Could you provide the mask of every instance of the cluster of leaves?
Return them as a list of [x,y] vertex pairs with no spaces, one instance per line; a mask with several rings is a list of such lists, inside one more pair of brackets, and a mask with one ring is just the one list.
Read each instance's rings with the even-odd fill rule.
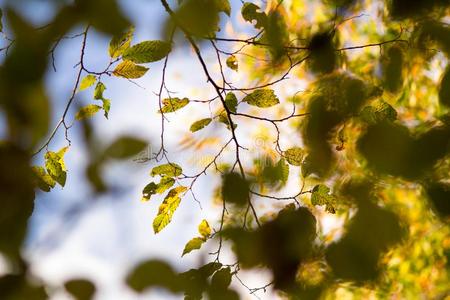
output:
[[[169,161],[164,144],[164,128],[162,133],[161,150],[155,156],[158,163],[149,174],[160,179],[145,185],[141,200],[147,202],[157,195],[164,195],[153,223],[153,231],[158,234],[170,223],[184,196],[190,191],[194,198],[193,184],[214,165],[222,181],[216,195],[223,208],[217,230],[204,219],[198,227],[198,235],[186,243],[182,256],[200,248],[208,239],[219,242],[214,262],[179,274],[166,263],[152,260],[140,264],[129,273],[125,281],[136,292],[144,292],[147,288],[163,287],[174,293],[184,293],[186,299],[201,299],[205,294],[211,299],[239,299],[230,284],[241,268],[265,268],[271,272],[273,288],[292,298],[315,299],[329,295],[346,284],[383,292],[388,296],[403,292],[393,284],[395,277],[384,269],[397,263],[388,257],[398,255],[403,262],[408,262],[407,245],[419,235],[427,244],[434,240],[438,259],[421,262],[443,278],[448,264],[448,229],[450,186],[448,182],[450,151],[450,66],[450,30],[445,18],[449,11],[448,1],[379,1],[388,8],[381,12],[377,26],[359,26],[351,23],[363,15],[356,13],[372,2],[340,0],[315,1],[321,16],[312,19],[299,9],[313,1],[268,2],[265,9],[251,2],[242,2],[240,16],[256,34],[248,39],[216,37],[223,27],[220,22],[221,13],[232,16],[229,0],[178,0],[178,5],[173,11],[168,1],[160,0],[169,17],[166,23],[167,41],[151,40],[132,44],[134,30],[114,0],[94,1],[82,0],[62,6],[48,27],[37,30],[11,7],[5,11],[14,39],[4,50],[10,50],[0,68],[0,107],[7,121],[7,138],[0,143],[0,251],[18,267],[17,273],[0,277],[0,293],[8,299],[46,299],[46,289],[28,278],[28,268],[19,251],[26,233],[27,221],[33,210],[36,187],[47,193],[57,185],[64,186],[68,177],[64,157],[70,145],[66,115],[78,92],[93,88],[93,99],[100,102],[82,107],[74,116],[82,125],[87,148],[91,155],[85,174],[98,193],[109,189],[102,177],[102,169],[109,161],[129,159],[142,151],[148,143],[134,137],[122,136],[103,148],[93,136],[87,119],[102,110],[108,119],[112,102],[105,97],[105,74],[132,80],[140,78],[148,72],[147,64],[165,59],[164,72],[179,31],[193,49],[211,87],[218,94],[211,100],[199,101],[176,97],[166,88],[167,98],[163,96],[164,78],[158,95],[163,128],[166,116],[196,102],[209,104],[210,116],[193,122],[189,128],[191,132],[201,131],[217,121],[226,125],[230,139],[210,163],[196,175],[186,176],[181,166]],[[88,24],[82,34],[83,40],[77,80],[61,120],[40,149],[33,151],[49,131],[49,101],[45,92],[44,75],[48,67],[48,56],[70,29],[80,23]],[[275,147],[257,158],[243,162],[244,142],[235,132],[243,127],[236,124],[238,117],[272,125],[276,129]],[[87,36],[90,27],[113,36],[108,51],[110,62],[103,72],[90,72],[83,63]],[[268,112],[284,113],[285,101],[275,86],[286,80],[289,74],[310,80],[305,97],[294,97],[294,112],[288,117],[272,118]],[[226,55],[226,65],[231,71],[243,73],[249,64],[257,85],[238,88],[228,81],[221,62],[221,55]],[[96,286],[86,279],[74,279],[64,283],[64,289],[78,299],[93,299]],[[346,220],[341,237],[321,234],[320,218],[326,212]],[[283,151],[279,123],[305,117],[291,123],[302,142]],[[212,44],[217,56],[222,82],[214,80],[202,53],[206,41]],[[291,167],[300,170],[300,191],[282,198],[273,192],[288,191],[287,182],[292,176]],[[290,201],[280,211],[278,207],[261,218],[254,203],[262,203],[259,198],[269,201]],[[47,149],[61,126],[69,145],[55,152]],[[237,263],[225,265],[220,256],[224,242],[231,244]],[[402,203],[401,194],[410,187],[422,190],[412,206]],[[217,161],[230,143],[234,145],[234,160],[220,169]],[[45,149],[44,166],[31,166],[31,158]],[[364,45],[349,46],[348,36],[376,41]],[[321,273],[320,279],[308,281],[303,274],[311,266],[316,266],[312,272]],[[219,42],[244,44],[237,50],[221,50]],[[441,72],[438,88],[426,73]],[[393,21],[399,21],[410,30],[396,29]],[[363,52],[370,47],[380,48],[379,54]],[[431,238],[423,235],[429,228],[436,230]],[[420,207],[414,212],[404,212],[409,206]],[[350,55],[348,50],[359,50],[363,53]],[[182,185],[181,180],[192,180],[190,185]],[[433,63],[441,65],[439,71],[433,70]],[[241,54],[255,62],[240,60]],[[296,105],[306,112],[298,115]],[[250,46],[251,53],[244,53],[244,48]],[[253,170],[245,163],[253,161]],[[297,69],[305,61],[306,68]]]

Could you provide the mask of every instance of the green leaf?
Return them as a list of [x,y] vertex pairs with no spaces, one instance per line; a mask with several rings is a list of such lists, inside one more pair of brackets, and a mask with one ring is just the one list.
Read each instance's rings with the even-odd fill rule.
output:
[[206,119],[202,119],[195,122],[191,125],[190,130],[191,132],[195,132],[200,130],[207,126],[211,123],[212,119],[210,118],[204,118]]
[[272,89],[259,89],[257,90],[256,90],[250,94],[244,97],[243,102],[246,102],[250,105],[256,106],[262,108],[268,108],[280,103],[279,100]]
[[79,87],[79,91],[82,91],[87,89],[93,85],[96,81],[96,77],[93,75],[88,75],[82,79]]
[[219,12],[223,12],[229,16],[231,15],[231,6],[229,0],[214,0],[217,8]]
[[146,142],[131,136],[122,136],[115,140],[105,151],[105,156],[116,159],[125,159],[136,155],[145,149],[147,145]]
[[156,185],[153,181],[143,188],[142,195],[141,201],[145,202],[150,200],[151,196],[155,194],[161,194],[174,185],[175,181],[173,178],[167,177],[163,177],[160,182]]
[[64,285],[65,289],[77,300],[88,300],[93,299],[96,289],[95,285],[89,281],[84,279],[74,279],[67,281]]
[[1,8],[0,11],[0,32],[3,32],[3,22],[2,24],[3,12]]
[[227,289],[230,284],[231,284],[232,276],[230,267],[226,267],[219,270],[212,276],[211,280],[211,284],[214,289],[224,290]]
[[68,148],[69,147],[63,147],[60,151],[56,152],[48,151],[45,155],[45,166],[48,173],[52,179],[62,186],[64,186],[66,181],[66,175],[67,177],[66,170],[64,160],[64,155]]
[[106,87],[102,82],[98,82],[95,88],[94,93],[94,99],[99,100],[103,99],[103,94],[106,89]]
[[108,118],[109,113],[111,106],[111,101],[108,99],[104,99],[106,98],[102,99],[103,105],[104,115],[107,120]]
[[289,149],[284,152],[284,156],[289,164],[296,166],[301,166],[303,159],[304,153],[303,149],[302,149],[298,147],[294,147]]
[[334,196],[329,194],[330,190],[328,187],[322,184],[319,184],[314,187],[312,191],[311,200],[312,205],[320,206],[325,205],[326,207],[326,211],[334,214],[335,212],[334,203],[335,205],[336,200]]
[[179,186],[170,190],[168,194],[165,198],[163,202],[160,206],[156,217],[153,222],[153,227],[155,234],[158,233],[170,223],[173,215],[175,211],[178,207],[181,200],[180,195],[184,193],[188,189],[183,186]]
[[43,167],[39,166],[33,166],[32,169],[35,178],[36,184],[42,191],[48,192],[54,187],[56,183],[54,179],[49,175]]
[[265,13],[261,12],[257,12],[257,10],[260,10],[260,7],[254,4],[249,2],[245,2],[242,7],[241,12],[242,16],[244,20],[250,23],[253,23],[254,19],[256,21],[255,26],[255,28],[259,29],[265,26],[267,20],[267,16]]
[[196,237],[192,239],[186,244],[182,254],[182,256],[189,253],[194,250],[199,249],[200,249],[203,244],[205,241],[204,239],[199,237]]
[[162,175],[170,177],[176,177],[182,174],[182,169],[178,164],[172,163],[167,163],[169,164],[165,164],[158,166],[154,167],[151,172],[151,176]]
[[165,113],[170,113],[178,110],[182,108],[188,104],[189,103],[189,99],[187,98],[179,99],[181,98],[167,98],[162,100],[164,101],[162,102],[163,106],[160,112]]
[[116,58],[123,54],[123,52],[129,48],[133,36],[134,30],[134,28],[130,28],[126,33],[119,35],[113,37],[110,42],[109,47],[109,53],[110,57],[115,58]]
[[153,41],[145,41],[135,45],[125,51],[123,55],[123,59],[131,61],[137,63],[146,63],[158,61],[164,58],[170,53],[171,49],[171,44],[164,41],[155,40]]
[[446,71],[444,73],[440,82],[439,95],[439,100],[441,105],[446,105],[444,106],[450,107],[450,67],[447,67]]
[[102,107],[97,105],[91,104],[80,109],[77,113],[75,117],[77,120],[81,120],[87,118],[88,118],[96,114]]
[[225,104],[226,106],[231,112],[236,113],[237,109],[238,101],[234,93],[231,92],[227,94],[225,100]]
[[153,183],[155,182],[151,182],[145,186],[142,192],[142,196],[141,201],[144,202],[149,201],[152,195],[156,194],[157,184]]
[[156,191],[157,194],[161,194],[163,193],[174,185],[175,181],[173,178],[169,177],[162,177],[161,181],[158,184],[155,191]]
[[211,235],[211,229],[208,222],[206,220],[202,220],[198,227],[198,231],[202,237],[207,238]]
[[127,60],[122,62],[117,66],[113,72],[113,75],[120,77],[123,77],[129,79],[134,79],[139,78],[145,75],[148,70],[146,67],[134,64],[133,62]]
[[224,175],[222,179],[222,187],[221,191],[223,200],[227,203],[232,203],[237,205],[242,206],[248,203],[249,199],[249,194],[250,190],[249,187],[249,183],[237,173],[233,172]]
[[231,55],[231,57],[230,55],[226,61],[226,65],[231,69],[235,71],[238,71],[238,63],[237,58],[233,55]]
[[374,106],[367,106],[362,109],[360,113],[360,116],[363,121],[371,125],[381,122],[387,121],[394,122],[397,118],[397,113],[395,109],[391,105],[384,101],[378,100]]

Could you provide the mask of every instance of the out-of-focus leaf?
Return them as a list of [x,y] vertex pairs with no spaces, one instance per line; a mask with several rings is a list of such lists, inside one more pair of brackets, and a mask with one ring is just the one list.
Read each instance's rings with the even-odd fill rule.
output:
[[82,79],[79,87],[79,91],[82,91],[87,89],[93,85],[96,81],[96,76],[92,75],[88,75]]
[[282,188],[286,183],[288,179],[289,175],[289,166],[282,157],[276,164],[272,159],[268,157],[263,160],[259,162],[262,168],[262,179],[264,183],[269,185],[277,189]]
[[179,99],[181,98],[167,98],[162,101],[163,106],[161,110],[162,113],[170,113],[178,110],[184,107],[188,104],[189,104],[189,99],[187,98]]
[[134,28],[130,28],[126,33],[119,35],[114,36],[111,40],[109,46],[109,54],[112,58],[116,58],[122,55],[130,46],[134,31]]
[[67,291],[77,300],[89,300],[93,299],[96,289],[95,285],[89,281],[84,279],[73,279],[68,281],[64,284],[64,285]]
[[256,12],[261,9],[260,8],[260,7],[250,2],[245,2],[242,7],[241,12],[242,16],[244,20],[251,23],[255,20],[255,28],[259,29],[263,27],[266,24],[267,18],[266,14],[263,12]]
[[335,206],[336,199],[334,196],[329,194],[330,190],[328,187],[322,184],[319,184],[314,187],[312,191],[311,198],[311,203],[312,205],[321,206],[325,205],[326,207],[326,211],[333,214],[335,213],[335,209],[334,204]]
[[231,112],[236,113],[237,111],[238,100],[237,99],[234,93],[230,92],[226,94],[225,103],[226,106]]
[[214,289],[218,289],[223,290],[227,289],[228,287],[231,283],[232,276],[230,267],[226,267],[219,270],[215,272],[211,279],[211,284]]
[[212,120],[211,118],[204,118],[206,119],[202,119],[195,122],[190,126],[190,130],[191,132],[195,132],[200,130],[204,128],[210,124]]
[[450,107],[450,67],[448,67],[444,73],[440,82],[439,93],[439,100],[441,104]]
[[236,56],[232,55],[228,57],[226,61],[226,65],[231,69],[235,71],[238,71],[238,62]]
[[328,32],[316,33],[312,38],[308,46],[310,52],[310,56],[309,65],[312,71],[319,74],[328,73],[332,72],[336,67],[337,61],[336,52],[332,40],[333,35]]
[[157,175],[171,177],[176,177],[182,174],[182,169],[178,164],[172,163],[167,163],[169,164],[165,164],[158,166],[154,167],[151,172],[151,176],[155,176]]
[[2,21],[3,17],[3,12],[1,8],[0,10],[0,32],[3,32],[3,21],[2,23],[3,19]]
[[288,163],[295,166],[301,166],[303,160],[304,152],[302,148],[297,147],[293,147],[285,151],[283,154]]
[[250,94],[244,97],[243,102],[247,102],[249,105],[256,106],[262,108],[266,108],[271,107],[280,103],[279,100],[272,89],[259,89],[254,91]]
[[140,264],[136,267],[127,275],[126,279],[126,283],[135,291],[141,293],[148,288],[155,287],[162,287],[167,289],[175,293],[180,291],[181,286],[177,275],[170,265],[164,262],[155,260],[150,260]]
[[146,142],[131,136],[122,136],[117,139],[110,145],[108,147],[105,151],[105,156],[116,159],[125,159],[136,155],[142,151],[147,146]]
[[229,16],[231,15],[231,6],[229,0],[214,0],[216,6],[219,12],[223,12]]
[[229,173],[224,175],[222,179],[222,195],[223,201],[241,206],[247,204],[249,199],[249,186],[248,182],[237,173]]
[[91,117],[97,113],[98,111],[102,109],[102,107],[97,105],[91,104],[81,108],[77,113],[75,117],[78,120]]
[[207,238],[211,235],[211,229],[207,221],[206,220],[202,220],[198,227],[198,231],[202,237]]
[[126,60],[117,65],[117,66],[113,72],[114,75],[119,77],[123,77],[129,79],[134,79],[139,78],[145,75],[148,70],[146,67],[134,64],[133,62]]
[[194,250],[199,249],[200,249],[204,242],[205,242],[204,238],[196,237],[192,239],[186,244],[182,254],[182,256],[189,253]]
[[170,53],[171,49],[171,44],[167,42],[158,40],[152,41],[145,41],[135,45],[131,47],[124,51],[123,56],[122,56],[124,60],[129,60],[135,63],[148,63],[158,61],[164,58]]
[[18,275],[5,275],[0,278],[0,288],[2,299],[9,300],[20,300],[24,299],[43,300],[49,299],[49,295],[48,295],[44,286],[38,285],[31,280],[27,280],[23,274]]
[[224,1],[218,0],[207,1],[199,0],[184,0],[182,4],[176,12],[176,16],[177,20],[185,30],[186,30],[192,35],[199,38],[211,37],[215,36],[215,32],[219,30],[219,24],[220,18],[219,13],[222,11],[227,13],[228,7],[227,3],[220,3],[223,2],[228,2],[228,0]]
[[32,170],[35,176],[36,181],[36,185],[43,191],[48,192],[54,187],[56,183],[54,179],[49,175],[43,167],[39,166],[34,166],[33,165]]
[[403,63],[404,57],[402,48],[398,46],[391,46],[388,50],[383,62],[383,85],[385,89],[391,92],[396,92],[400,90],[403,84]]
[[155,234],[160,232],[164,228],[171,222],[173,214],[178,207],[181,200],[180,196],[188,189],[183,186],[179,186],[170,190],[168,194],[165,198],[163,202],[160,206],[156,217],[153,222],[153,227]]

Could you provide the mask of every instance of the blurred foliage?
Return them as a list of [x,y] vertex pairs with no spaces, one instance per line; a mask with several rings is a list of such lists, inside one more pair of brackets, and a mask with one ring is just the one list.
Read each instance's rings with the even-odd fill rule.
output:
[[[163,288],[186,299],[240,299],[237,288],[240,284],[252,294],[271,289],[284,299],[446,299],[449,294],[448,273],[450,246],[449,218],[450,212],[450,28],[449,24],[450,4],[448,0],[321,0],[252,1],[204,0],[160,1],[167,18],[162,24],[165,39],[134,41],[134,26],[115,0],[52,1],[55,13],[46,26],[38,26],[22,15],[21,8],[28,3],[23,0],[17,6],[6,0],[0,11],[0,30],[5,45],[0,51],[4,55],[0,67],[0,116],[4,132],[0,145],[0,251],[11,267],[0,276],[0,299],[46,299],[62,288],[75,299],[93,299],[97,291],[95,283],[83,278],[74,278],[55,288],[36,277],[21,251],[35,203],[36,190],[49,192],[57,186],[65,186],[71,166],[66,164],[65,155],[71,148],[69,132],[73,126],[80,126],[87,156],[85,174],[95,195],[114,190],[103,173],[110,163],[134,158],[147,148],[148,142],[127,134],[107,143],[95,135],[91,120],[101,110],[107,119],[112,108],[106,85],[113,80],[133,80],[147,76],[148,64],[161,61],[163,65],[161,89],[157,95],[162,126],[161,149],[149,159],[157,162],[148,175],[155,178],[142,189],[142,201],[161,201],[152,225],[155,234],[163,231],[176,216],[175,212],[189,193],[197,202],[193,187],[200,175],[214,176],[221,180],[213,197],[223,213],[215,220],[202,220],[194,237],[187,242],[181,256],[212,245],[218,249],[206,263],[181,273],[166,262],[152,259],[135,265],[124,279],[130,289],[140,294],[152,288]],[[164,80],[170,54],[181,44],[190,46],[204,74],[216,98],[200,100],[186,97],[173,97]],[[178,118],[183,111],[204,103],[203,117],[185,126],[190,135],[180,142],[195,151],[224,144],[220,151],[195,174],[171,160],[164,143],[164,123],[168,117]],[[80,58],[74,65],[78,71],[72,93],[58,119],[52,120],[55,107],[45,76],[54,68],[54,52],[60,42],[69,38],[81,38]],[[88,34],[93,30],[111,37],[104,57],[109,60],[105,70],[91,72],[84,59]],[[246,286],[239,277],[241,269],[264,269],[270,272],[273,280],[259,289]],[[88,92],[94,102],[73,110],[79,94]],[[234,262],[223,261],[224,245],[230,246]],[[214,126],[217,121],[226,125],[227,142]],[[256,126],[257,144],[254,150],[246,147],[254,138],[252,131]],[[214,52],[217,63],[203,57],[208,49]],[[54,140],[55,135],[62,135],[63,144],[58,146]],[[327,228],[330,218],[338,228]],[[81,28],[81,33],[71,37],[67,35]],[[214,138],[206,137],[214,129]]]

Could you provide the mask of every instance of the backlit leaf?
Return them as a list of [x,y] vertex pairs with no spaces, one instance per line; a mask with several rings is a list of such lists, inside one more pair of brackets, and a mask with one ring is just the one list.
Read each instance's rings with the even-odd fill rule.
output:
[[272,89],[259,89],[257,90],[256,90],[250,94],[244,97],[243,102],[246,102],[250,105],[256,106],[262,108],[268,108],[280,103],[279,100]]
[[242,206],[248,202],[249,198],[249,186],[248,182],[237,173],[229,173],[224,175],[222,179],[222,191],[221,189],[223,201],[227,203],[231,203]]
[[151,182],[145,186],[142,192],[142,196],[141,201],[145,202],[150,200],[151,196],[155,194],[156,194],[157,183],[156,185],[154,182]]
[[294,147],[287,150],[283,154],[289,164],[296,166],[301,166],[303,159],[304,153],[303,149],[302,149],[298,147]]
[[62,186],[64,186],[66,181],[66,175],[67,177],[64,161],[64,153],[66,152],[67,148],[68,147],[63,147],[60,151],[56,153],[51,151],[48,151],[45,155],[45,166],[48,173],[51,177],[55,181]]
[[102,109],[102,107],[97,105],[91,104],[88,105],[80,109],[77,113],[75,117],[78,120],[88,118],[94,115],[100,110]]
[[226,106],[231,112],[236,113],[237,109],[238,101],[234,93],[231,92],[226,95],[225,102]]
[[182,174],[182,168],[178,165],[174,163],[167,163],[169,164],[165,164],[158,166],[154,167],[151,172],[151,176],[162,175],[170,177],[176,177]]
[[249,2],[245,2],[242,7],[241,11],[242,17],[243,17],[245,21],[252,23],[255,21],[255,28],[262,28],[265,24],[267,20],[267,17],[265,13],[256,11],[260,10],[260,7],[254,4]]
[[178,110],[182,108],[188,104],[189,103],[189,99],[187,98],[179,99],[181,98],[167,98],[162,101],[163,106],[161,110],[162,113],[170,113]]
[[42,191],[48,192],[54,187],[56,183],[54,179],[49,175],[43,167],[39,166],[33,166],[32,169],[34,176],[35,176],[36,184]]
[[190,130],[191,132],[195,132],[200,130],[207,126],[211,123],[212,119],[210,118],[204,118],[206,119],[202,119],[195,122],[191,125]]
[[182,256],[189,253],[194,250],[199,249],[200,249],[204,242],[205,242],[203,238],[197,237],[196,237],[192,239],[186,244],[182,254]]
[[127,60],[122,62],[117,66],[113,72],[114,76],[122,77],[130,79],[134,79],[139,78],[145,75],[145,73],[149,70],[146,67],[134,64],[133,62]]
[[93,75],[88,75],[82,79],[79,87],[79,91],[82,91],[87,89],[92,86],[95,82],[96,81],[96,77]]
[[98,82],[95,88],[94,93],[94,99],[99,100],[103,99],[103,94],[106,89],[106,87],[102,82]]
[[168,194],[165,198],[163,202],[160,206],[156,217],[153,222],[153,228],[155,233],[158,233],[170,223],[173,215],[175,211],[178,207],[181,200],[180,195],[184,193],[188,189],[183,186],[179,186],[170,190]]
[[226,267],[219,270],[212,276],[211,281],[211,285],[215,288],[221,290],[227,289],[230,284],[231,284],[232,276],[230,267]]
[[198,231],[202,237],[207,238],[211,235],[211,229],[208,222],[206,220],[202,220],[202,221],[198,227]]
[[320,206],[325,205],[326,207],[326,211],[327,211],[334,214],[335,210],[334,205],[336,200],[334,196],[329,194],[330,190],[328,187],[322,184],[319,184],[314,187],[312,191],[311,200],[311,204]]
[[123,54],[123,52],[129,48],[133,34],[134,30],[134,28],[130,28],[126,33],[119,35],[113,37],[110,42],[109,47],[109,54],[112,58],[116,58]]
[[231,69],[235,71],[238,71],[238,62],[236,56],[232,55],[231,56],[230,55],[226,61],[227,66]]
[[229,0],[214,0],[214,1],[219,12],[223,12],[229,16],[230,16],[231,12],[231,6]]
[[123,54],[123,59],[131,61],[135,63],[148,63],[158,61],[164,58],[170,53],[171,49],[171,44],[167,42],[158,40],[152,41],[145,41],[135,45],[127,49]]

